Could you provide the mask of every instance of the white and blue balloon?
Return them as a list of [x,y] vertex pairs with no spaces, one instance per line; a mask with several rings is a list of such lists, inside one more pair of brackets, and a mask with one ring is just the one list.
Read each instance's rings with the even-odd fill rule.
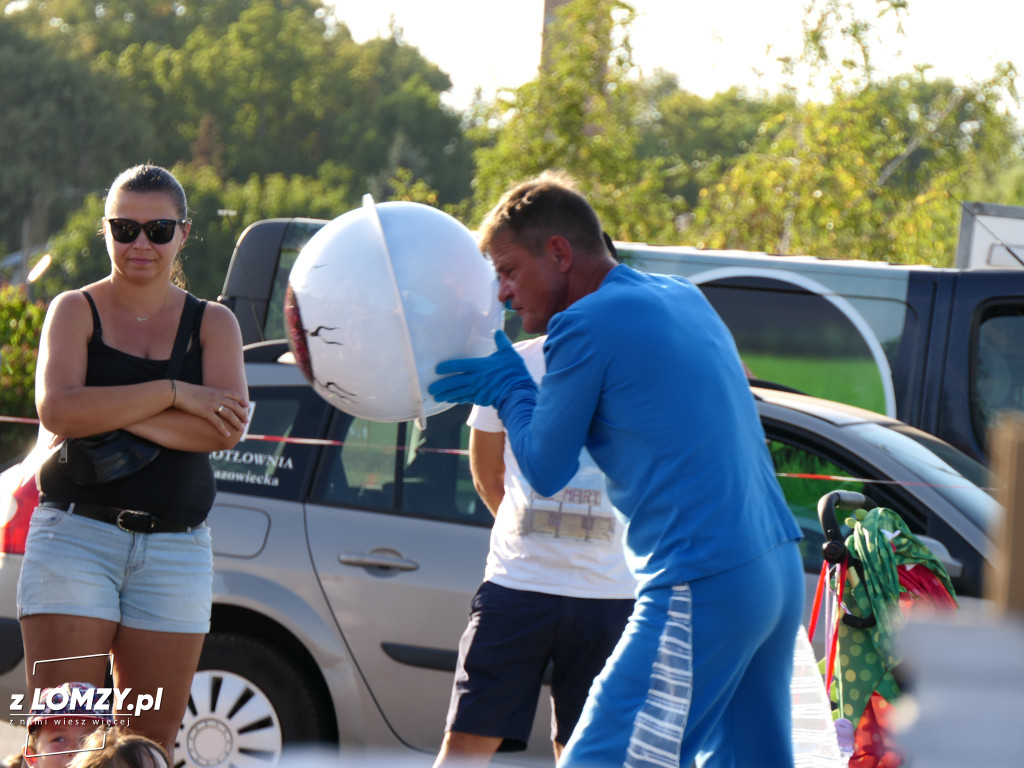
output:
[[473,234],[452,216],[430,206],[407,202],[376,203],[366,194],[362,207],[337,217],[315,234],[300,252],[289,276],[285,313],[290,345],[296,362],[317,393],[340,410],[365,419],[387,422],[418,420],[445,410],[452,404],[434,401],[426,389],[437,377],[435,366],[446,359],[487,356],[495,350],[494,333],[501,325],[503,313],[497,298],[497,283],[491,262],[480,253]]

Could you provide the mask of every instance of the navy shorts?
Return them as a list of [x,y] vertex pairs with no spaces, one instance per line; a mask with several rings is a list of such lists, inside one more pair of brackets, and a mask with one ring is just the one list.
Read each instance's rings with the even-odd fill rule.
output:
[[592,683],[618,641],[633,607],[634,600],[577,598],[512,589],[485,581],[478,589],[471,603],[469,623],[460,641],[459,656],[446,730],[504,739],[498,751],[525,750],[543,682],[551,664],[552,740],[565,745],[577,722]]

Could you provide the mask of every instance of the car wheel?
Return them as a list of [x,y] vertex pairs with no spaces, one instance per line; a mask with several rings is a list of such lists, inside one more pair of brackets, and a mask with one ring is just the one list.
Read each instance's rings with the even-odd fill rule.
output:
[[302,670],[273,647],[251,637],[218,633],[207,636],[191,688],[190,697],[175,745],[175,765],[187,768],[218,768],[274,765],[278,761],[285,745],[294,742],[315,742],[327,739],[327,726],[321,722],[323,714]]

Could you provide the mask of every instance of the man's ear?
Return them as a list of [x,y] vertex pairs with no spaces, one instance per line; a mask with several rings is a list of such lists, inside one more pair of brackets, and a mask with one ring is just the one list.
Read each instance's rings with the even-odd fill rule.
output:
[[557,235],[553,235],[547,239],[546,248],[547,252],[554,257],[557,269],[561,272],[568,272],[571,267],[574,256],[572,244],[564,237]]
[[22,751],[23,757],[26,763],[30,766],[35,766],[36,764],[38,755],[30,750],[26,745]]

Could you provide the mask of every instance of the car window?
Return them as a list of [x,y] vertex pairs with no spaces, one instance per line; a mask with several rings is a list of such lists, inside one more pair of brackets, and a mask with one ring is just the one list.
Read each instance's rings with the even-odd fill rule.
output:
[[284,387],[280,388],[250,388],[250,400],[256,404],[248,436],[233,449],[211,453],[211,458],[218,490],[241,493],[256,493],[267,497],[299,500],[303,497],[316,457],[317,446],[302,441],[320,437],[327,407],[309,387]]
[[1024,388],[1021,384],[1024,379],[1024,346],[1019,342],[1024,336],[1024,316],[1018,304],[993,307],[986,314],[978,329],[973,364],[970,369],[973,380],[971,384],[972,409],[975,431],[984,444],[991,429],[1000,413],[1007,410],[1024,411]]
[[[805,571],[818,571],[822,562],[821,545],[824,539],[817,513],[817,501],[832,490],[847,490],[865,494],[874,504],[896,511],[914,534],[925,535],[930,524],[927,511],[909,497],[902,487],[863,467],[853,458],[824,443],[787,434],[773,435],[770,423],[765,425],[769,435],[768,444],[779,482],[788,504],[804,534],[801,549]],[[983,480],[986,469],[955,449],[913,428],[893,429],[876,423],[865,423],[848,427],[859,439],[872,444],[908,469],[983,527],[989,523],[998,507],[993,498],[974,482]]]
[[327,490],[329,500],[378,509],[390,510],[394,507],[396,464],[399,424],[375,422],[340,413],[336,422],[335,438],[341,443],[330,449],[328,456],[328,481]]
[[[859,326],[836,305],[836,296],[819,294],[781,280],[762,277],[732,277],[700,283],[700,287],[732,332],[743,360],[754,377],[784,384],[813,395],[852,404],[882,413],[887,412],[885,388],[878,365],[886,363],[881,347],[871,348],[864,335],[868,330]],[[841,307],[859,319],[854,309],[844,300]],[[902,328],[903,307],[900,303],[899,321]],[[885,314],[873,305],[871,311],[878,315]]]
[[468,522],[481,520],[490,524],[491,518],[475,491],[469,466],[468,449],[469,429],[465,422],[471,406],[459,405],[429,418],[423,430],[414,421],[408,425],[402,487],[402,508],[410,512],[429,516]]
[[946,443],[924,432],[905,425],[895,428],[890,428],[875,424],[859,424],[850,427],[858,436],[886,453],[896,461],[911,470],[937,493],[943,496],[968,517],[982,530],[991,530],[1000,514],[1000,507],[993,495],[994,491],[989,485],[991,479],[987,468]]
[[289,275],[299,253],[313,235],[325,225],[326,221],[312,220],[297,220],[289,223],[284,235],[275,272],[265,320],[263,338],[270,339],[288,338],[284,316],[285,296]]
[[779,482],[788,504],[804,535],[800,547],[805,570],[809,572],[816,572],[821,568],[824,537],[818,517],[817,504],[820,498],[831,491],[842,490],[865,492],[865,485],[844,468],[808,449],[780,439],[768,439],[769,449]]
[[313,496],[317,501],[405,515],[477,524],[490,524],[491,517],[474,490],[468,462],[468,428],[465,423],[470,406],[460,405],[428,418],[422,429],[417,422],[393,423],[372,422],[338,412],[328,435],[332,443],[325,453],[323,468]]

